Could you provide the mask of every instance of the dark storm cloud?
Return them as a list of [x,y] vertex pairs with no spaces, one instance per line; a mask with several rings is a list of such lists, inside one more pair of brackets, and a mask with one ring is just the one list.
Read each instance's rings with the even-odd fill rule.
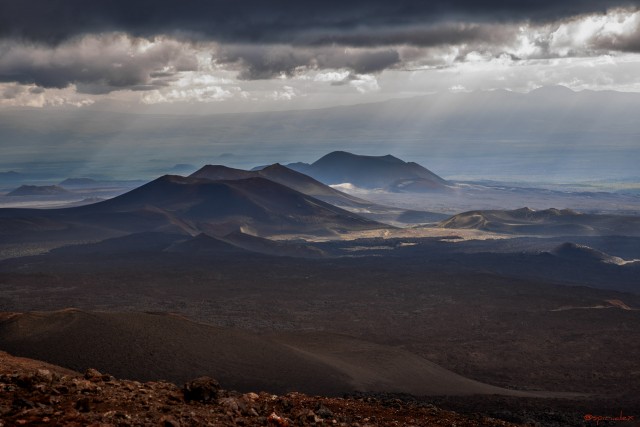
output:
[[[96,32],[122,31],[138,36],[177,33],[229,43],[352,43],[358,45],[390,44],[385,37],[376,37],[374,30],[446,22],[502,22],[524,20],[553,20],[580,14],[604,12],[607,8],[640,6],[640,0],[491,0],[487,1],[467,0],[304,0],[209,0],[172,1],[166,0],[0,0],[0,37],[16,37],[51,43],[56,43],[75,35]],[[415,44],[430,43],[446,34],[425,34],[409,31],[396,31],[391,39],[393,43]],[[374,31],[358,34],[351,31],[363,27]],[[463,32],[454,32],[453,37],[459,37]]]
[[597,32],[589,39],[573,44],[571,31],[563,45],[551,36],[555,28],[590,14],[603,13],[615,7],[640,8],[640,0],[490,0],[486,1],[466,0],[188,0],[180,2],[163,0],[0,0],[0,81],[47,88],[63,88],[73,84],[82,93],[101,94],[119,90],[149,91],[172,85],[182,71],[198,71],[197,53],[210,57],[221,68],[237,70],[239,79],[253,80],[295,75],[306,70],[343,69],[354,75],[377,73],[389,68],[439,67],[465,61],[471,52],[485,58],[508,57],[518,60],[518,45],[522,40],[522,27],[532,27],[544,35],[525,34],[526,42],[535,49],[525,53],[525,59],[597,55],[605,51],[640,51],[640,28],[620,34]]
[[15,82],[23,84],[33,84],[46,88],[63,88],[75,83],[79,92],[95,94],[106,93],[120,89],[146,90],[166,85],[177,72],[197,69],[197,61],[193,55],[185,51],[182,44],[171,40],[160,41],[149,46],[142,46],[146,41],[137,41],[123,35],[90,36],[51,48],[26,44],[5,42],[0,44],[0,82]]
[[395,49],[378,49],[370,50],[335,48],[301,48],[282,45],[269,46],[251,45],[235,45],[222,47],[217,55],[217,63],[238,64],[241,70],[238,77],[242,79],[268,79],[283,74],[291,76],[301,67],[307,69],[323,69],[328,68],[337,69],[346,68],[358,73],[375,73],[390,67],[400,62],[400,55]]
[[635,29],[625,34],[618,34],[614,35],[610,34],[599,34],[593,37],[590,43],[593,49],[614,51],[631,52],[640,52],[640,20],[635,23]]
[[396,27],[384,27],[374,28],[361,26],[351,29],[336,30],[328,32],[311,31],[302,36],[297,40],[299,44],[307,45],[342,45],[362,47],[392,45],[409,45],[423,47],[430,47],[481,41],[494,44],[505,43],[513,38],[517,29],[512,26],[481,23],[448,22],[423,26],[411,25]]

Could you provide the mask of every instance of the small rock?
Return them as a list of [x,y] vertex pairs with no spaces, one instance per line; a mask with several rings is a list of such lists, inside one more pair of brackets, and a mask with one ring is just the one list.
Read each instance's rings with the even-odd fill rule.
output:
[[91,368],[90,368],[85,371],[84,378],[88,380],[96,382],[97,381],[101,381],[102,379],[102,373],[101,373],[95,369]]
[[36,375],[35,375],[38,380],[44,382],[49,383],[53,382],[54,377],[52,373],[47,369],[38,369]]
[[89,398],[85,397],[84,397],[75,402],[75,407],[76,409],[81,412],[89,412],[90,410],[90,402]]
[[181,426],[180,422],[175,419],[174,417],[170,416],[163,416],[160,420],[160,426],[163,427],[179,427]]
[[238,400],[234,398],[230,397],[228,398],[224,398],[219,400],[219,404],[226,409],[234,412],[239,411],[239,409]]
[[208,377],[201,377],[185,384],[183,390],[184,398],[186,402],[195,401],[206,403],[217,400],[221,390],[219,383],[215,379]]
[[75,384],[79,391],[87,393],[96,391],[97,387],[95,384],[89,381],[80,379],[74,379],[72,382]]
[[316,422],[317,415],[311,410],[307,410],[305,416],[306,420],[310,422]]
[[22,409],[23,408],[33,408],[35,407],[34,403],[28,400],[18,397],[13,400],[13,407]]
[[283,398],[279,400],[284,409],[287,410],[293,407],[292,401],[286,398]]
[[279,416],[274,412],[272,412],[270,416],[266,419],[269,425],[274,425],[280,427],[288,427],[289,425],[288,421],[284,418]]
[[324,418],[332,418],[334,415],[332,411],[328,408],[322,404],[320,404],[317,408],[315,412],[319,417]]

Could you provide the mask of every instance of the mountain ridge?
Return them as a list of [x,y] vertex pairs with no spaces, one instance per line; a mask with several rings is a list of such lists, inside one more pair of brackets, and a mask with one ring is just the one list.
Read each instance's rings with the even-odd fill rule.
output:
[[307,166],[300,164],[293,164],[289,166],[326,184],[338,184],[349,183],[362,188],[397,188],[398,181],[411,180],[424,183],[424,187],[433,190],[444,190],[448,188],[448,182],[429,170],[414,162],[406,162],[389,154],[382,156],[359,155],[344,151],[336,151],[329,153]]

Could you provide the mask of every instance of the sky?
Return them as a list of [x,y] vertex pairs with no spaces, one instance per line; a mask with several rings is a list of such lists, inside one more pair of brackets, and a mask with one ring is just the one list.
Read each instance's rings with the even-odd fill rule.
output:
[[[640,1],[606,0],[492,0],[488,1],[468,0],[305,0],[190,0],[181,2],[157,0],[0,0],[0,115],[21,114],[17,120],[6,120],[0,130],[5,160],[0,170],[28,163],[80,161],[87,155],[110,150],[112,159],[120,152],[107,147],[107,132],[89,126],[101,112],[188,116],[224,113],[267,112],[326,108],[426,95],[504,90],[526,93],[541,87],[561,85],[574,90],[640,92]],[[253,151],[269,153],[258,132],[238,139],[243,149],[235,150],[232,142],[206,152],[209,157]],[[175,137],[169,141],[149,128],[143,139],[138,131],[135,144],[154,149],[151,134],[159,140],[157,152],[171,145],[163,158],[175,157],[181,143]],[[288,150],[282,148],[254,161],[269,161]],[[123,135],[130,123],[119,130],[121,147],[133,142]],[[383,142],[368,154],[386,151]],[[38,128],[38,137],[22,135]],[[306,161],[321,149],[307,153]],[[339,146],[335,139],[328,146]]]
[[434,92],[500,89],[528,91],[538,87],[559,84],[575,89],[640,91],[640,1],[600,0],[537,1],[411,0],[274,1],[252,0],[174,1],[122,0],[0,0],[0,105],[5,106],[54,107],[64,105],[81,107],[95,104],[143,107],[159,106],[161,110],[193,113],[308,108],[354,103]]

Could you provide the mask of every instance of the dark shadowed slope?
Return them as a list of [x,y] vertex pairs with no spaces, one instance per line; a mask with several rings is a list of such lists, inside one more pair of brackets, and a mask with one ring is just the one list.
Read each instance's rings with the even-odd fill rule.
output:
[[440,227],[449,228],[475,229],[508,234],[545,235],[561,235],[610,236],[614,235],[629,236],[640,236],[640,217],[616,215],[582,214],[571,210],[550,209],[537,211],[525,207],[520,209],[508,211],[499,210],[473,211],[458,214],[440,223]]
[[276,256],[287,256],[301,258],[314,258],[323,257],[327,255],[324,251],[309,244],[285,241],[276,241],[247,234],[237,230],[226,235],[217,237],[201,233],[194,237],[182,234],[151,232],[132,233],[124,236],[111,238],[95,243],[69,245],[51,250],[50,254],[54,256],[71,257],[86,260],[94,256],[110,256],[110,259],[118,258],[151,257],[158,256],[163,253],[168,253],[190,257],[196,257],[200,260],[232,254],[238,255],[261,254]]
[[80,256],[84,257],[88,256],[121,255],[129,257],[137,255],[156,253],[160,252],[171,246],[176,242],[192,238],[183,234],[154,232],[143,232],[139,233],[134,233],[123,236],[106,239],[96,243],[91,243],[65,246],[51,250],[50,253],[54,255],[59,255]]
[[449,395],[494,394],[526,395],[526,393],[511,390],[509,391],[477,382],[451,372],[434,363],[400,348],[380,345],[347,336],[318,332],[283,334],[271,337],[275,341],[283,344],[295,351],[349,375],[352,386],[358,390],[380,390],[418,395]]
[[467,379],[406,351],[363,341],[345,336],[321,333],[290,334],[271,337],[263,337],[239,330],[195,323],[176,315],[142,313],[115,313],[87,312],[70,309],[56,312],[36,312],[21,314],[4,314],[0,323],[0,346],[15,355],[36,358],[71,369],[82,371],[90,367],[122,377],[143,380],[165,379],[180,382],[202,375],[208,375],[218,379],[225,387],[241,390],[296,391],[334,395],[356,390],[407,392],[417,394],[492,394],[523,395],[527,394],[491,386]]
[[206,165],[190,175],[188,177],[206,179],[215,181],[226,180],[237,180],[257,177],[259,176],[256,172],[233,168],[222,165]]
[[195,237],[176,241],[164,249],[165,252],[192,255],[204,255],[226,253],[240,253],[247,252],[242,248],[212,236],[202,233]]
[[308,258],[316,258],[323,257],[327,255],[323,250],[309,244],[296,242],[276,241],[263,238],[244,233],[240,231],[235,231],[222,237],[221,239],[245,250],[248,251],[277,256],[284,256]]
[[236,180],[254,177],[262,177],[283,185],[305,194],[315,197],[332,204],[337,204],[341,206],[359,207],[373,205],[369,202],[334,189],[306,175],[276,163],[254,171],[247,171],[219,165],[207,165],[202,168],[191,175],[191,177],[213,180]]
[[183,239],[175,242],[164,250],[166,252],[184,254],[198,257],[233,253],[238,254],[258,253],[273,256],[287,256],[301,258],[318,258],[326,255],[323,251],[309,244],[275,241],[243,233],[239,231],[235,231],[219,238],[204,234],[185,240]]
[[282,346],[255,335],[235,330],[197,324],[178,316],[137,313],[92,313],[75,310],[64,310],[59,312],[21,314],[7,317],[0,324],[0,341],[3,349],[13,354],[40,359],[79,371],[92,367],[125,378],[145,381],[163,379],[180,383],[205,374],[216,378],[227,387],[242,390],[268,390],[273,391],[304,390],[305,383],[309,385],[306,390],[319,393],[329,393],[349,382],[346,376],[319,363],[294,353]]
[[309,233],[327,235],[346,231],[380,228],[385,226],[264,178],[251,178],[234,181],[216,181],[167,175],[118,197],[102,202],[75,208],[51,210],[6,209],[0,210],[0,234],[20,240],[28,239],[35,240],[46,235],[49,240],[72,236],[77,228],[84,238],[92,236],[102,238],[120,234],[152,231],[196,235],[202,232],[217,235],[224,235],[239,229],[261,235],[284,233]]
[[350,183],[361,188],[385,188],[400,191],[404,188],[422,191],[427,190],[443,190],[447,188],[447,181],[425,168],[414,162],[405,162],[391,155],[381,156],[364,156],[341,151],[336,151],[326,155],[310,165],[290,165],[290,166],[323,182],[329,184]]
[[229,181],[211,181],[207,179],[187,178],[176,176],[164,176],[126,194],[104,202],[76,209],[77,212],[133,212],[150,206],[168,213],[186,223],[195,230],[213,232],[219,235],[219,229],[229,228],[228,232],[244,227],[258,234],[265,234],[281,232],[298,233],[310,232],[323,234],[349,230],[379,228],[381,225],[285,186],[264,178],[251,178]]
[[[403,209],[380,205],[359,198],[337,190],[305,174],[276,163],[272,165],[259,167],[249,171],[231,168],[219,165],[206,165],[190,177],[204,178],[212,180],[230,180],[245,179],[249,177],[262,177],[286,186],[305,194],[309,195],[336,206],[352,211],[372,220],[393,224],[412,224],[437,221],[443,219],[443,216],[429,212],[407,211]],[[417,181],[409,187],[414,188],[421,185]]]
[[556,247],[551,253],[556,256],[564,259],[579,262],[600,262],[608,264],[622,264],[625,262],[622,258],[613,256],[584,245],[567,242]]

